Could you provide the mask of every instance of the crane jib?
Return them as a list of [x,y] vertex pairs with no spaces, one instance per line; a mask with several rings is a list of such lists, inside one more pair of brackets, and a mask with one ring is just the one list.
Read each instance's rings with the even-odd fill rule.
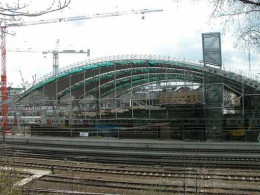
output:
[[126,15],[135,14],[142,14],[156,12],[161,12],[164,10],[158,9],[142,9],[140,10],[136,10],[117,12],[102,13],[98,13],[91,15],[83,16],[79,16],[63,18],[51,19],[47,20],[43,20],[27,22],[19,22],[6,24],[5,26],[9,27],[13,27],[28,26],[33,25],[46,24],[62,22],[67,22],[81,20],[85,20],[89,19],[100,18],[109,17]]

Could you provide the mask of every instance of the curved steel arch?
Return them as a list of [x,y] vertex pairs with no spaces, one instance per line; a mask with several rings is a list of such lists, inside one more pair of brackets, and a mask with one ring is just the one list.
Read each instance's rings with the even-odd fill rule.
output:
[[[165,80],[164,77],[171,75],[179,75],[179,81],[186,79],[189,80],[196,80],[196,82],[201,82],[202,75],[213,75],[217,77],[223,78],[223,82],[230,86],[236,90],[240,90],[242,85],[250,91],[259,93],[260,89],[259,80],[258,76],[252,75],[243,75],[242,71],[237,73],[233,71],[224,69],[221,70],[217,68],[206,66],[202,65],[204,64],[185,61],[181,61],[174,58],[148,55],[126,55],[124,56],[115,56],[103,58],[100,58],[83,62],[64,68],[56,75],[48,75],[39,80],[36,84],[20,94],[20,100],[36,91],[47,89],[47,96],[58,99],[69,93],[85,88],[86,95],[95,92],[99,85],[105,91],[102,97],[114,92],[113,90],[123,89],[127,90],[129,87],[129,78],[132,77],[136,83],[144,81],[143,82],[149,83],[149,80],[143,80],[145,76],[143,75],[149,75],[151,83],[154,79],[160,81]],[[114,80],[117,85],[115,89],[110,89],[114,85]],[[85,94],[81,94],[77,97],[83,97]],[[172,80],[177,78],[168,78]]]
[[[156,82],[174,82],[179,81],[179,82],[183,81],[183,75],[182,75],[171,73],[172,74],[167,74],[168,76],[166,80],[165,76],[160,76],[159,74],[152,77],[144,74],[143,77],[143,78],[139,76],[133,76],[132,79],[132,85],[134,88],[137,84],[137,87],[141,82],[142,84],[143,85],[148,84]],[[119,83],[118,82],[116,87],[113,86],[113,81],[108,82],[101,85],[100,86],[101,90],[104,87],[106,92],[102,94],[102,97],[105,97],[119,90],[128,90],[131,85],[131,76],[128,76],[123,78],[124,82]],[[187,77],[186,81],[191,82],[200,83],[202,82],[202,78],[198,79]],[[89,95],[98,91],[99,90],[99,86],[92,89],[86,94],[84,95]],[[127,79],[127,80],[124,79],[128,78]]]

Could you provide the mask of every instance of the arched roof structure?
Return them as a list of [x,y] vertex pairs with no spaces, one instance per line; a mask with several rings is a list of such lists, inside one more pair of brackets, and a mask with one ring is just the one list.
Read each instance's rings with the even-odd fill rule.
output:
[[175,58],[149,55],[122,55],[120,56],[114,56],[99,58],[78,63],[64,68],[56,75],[49,74],[40,79],[31,87],[21,93],[19,99],[21,100],[35,92],[41,92],[46,97],[51,100],[61,100],[66,94],[70,94],[77,99],[81,99],[89,95],[97,96],[99,93],[102,97],[106,97],[112,94],[118,97],[119,96],[131,88],[145,85],[151,83],[177,81],[183,81],[197,83],[204,83],[208,76],[213,76],[230,90],[234,93],[242,93],[242,88],[248,93],[260,93],[260,77],[246,72],[233,69],[228,70],[224,68],[220,69],[212,66],[204,66],[204,64],[190,61],[180,60]]

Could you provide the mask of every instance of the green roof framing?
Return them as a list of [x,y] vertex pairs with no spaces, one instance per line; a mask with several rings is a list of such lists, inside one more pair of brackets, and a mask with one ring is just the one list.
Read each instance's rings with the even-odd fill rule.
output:
[[[104,97],[117,91],[127,90],[131,87],[142,85],[146,83],[172,81],[183,81],[183,80],[196,83],[203,83],[203,74],[209,74],[214,75],[217,77],[222,77],[224,81],[231,85],[240,87],[242,85],[250,89],[259,93],[260,90],[259,79],[257,75],[250,75],[244,72],[236,72],[231,70],[223,69],[221,70],[217,68],[203,65],[204,64],[178,60],[174,58],[148,55],[127,55],[123,56],[115,56],[104,58],[95,59],[91,61],[83,62],[63,69],[56,75],[48,75],[39,80],[36,84],[32,86],[22,93],[20,95],[20,100],[24,98],[30,94],[43,88],[43,87],[62,79],[73,75],[96,70],[96,74],[85,78],[72,84],[71,86],[63,88],[57,92],[57,98],[62,98],[64,95],[87,85],[92,85],[92,88],[88,88],[85,92],[87,93],[79,95],[82,99],[86,95],[97,92],[101,88],[103,92],[101,97]],[[115,76],[116,78],[116,82],[114,82]],[[100,88],[98,85],[100,80]],[[112,87],[116,84],[116,88]],[[100,74],[97,73],[99,69]],[[132,85],[130,84],[132,80]]]

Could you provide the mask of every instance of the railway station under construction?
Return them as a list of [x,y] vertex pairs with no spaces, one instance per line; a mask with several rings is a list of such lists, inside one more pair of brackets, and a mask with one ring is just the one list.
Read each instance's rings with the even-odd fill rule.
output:
[[59,70],[56,74],[49,74],[38,80],[31,86],[26,88],[17,95],[9,96],[8,101],[8,118],[9,130],[13,133],[29,133],[33,135],[72,136],[94,136],[103,137],[169,139],[202,141],[209,140],[219,140],[226,141],[235,140],[255,142],[259,140],[260,126],[260,116],[259,103],[260,85],[258,76],[243,71],[221,68],[209,65],[167,57],[146,55],[126,55],[94,59],[74,64]]
[[[74,13],[88,12],[87,6],[93,11],[96,6],[109,9],[116,3],[116,12],[100,13],[84,16],[62,17],[70,12],[61,12],[62,18],[33,21],[23,19],[23,13],[27,16],[43,15],[41,11],[31,14],[24,11],[33,3],[22,4],[17,0],[17,4],[1,3],[3,16],[0,27],[1,35],[1,67],[0,134],[0,194],[101,194],[161,195],[170,194],[246,194],[255,195],[260,193],[260,75],[236,69],[224,67],[222,63],[220,32],[202,33],[202,60],[198,62],[166,56],[146,55],[140,54],[107,56],[80,62],[59,69],[59,54],[90,54],[90,50],[59,50],[59,38],[56,42],[56,50],[39,51],[44,54],[53,54],[53,72],[36,80],[36,71],[31,84],[25,81],[21,72],[22,88],[7,87],[6,61],[6,52],[40,52],[32,49],[11,51],[6,45],[7,28],[85,20],[136,14],[141,14],[141,20],[145,19],[144,14],[164,11],[160,9],[150,9],[118,11],[118,2],[103,1],[88,3],[78,2],[81,9],[77,11],[76,4],[70,5]],[[84,47],[88,44],[95,50],[97,56],[108,51],[105,46],[109,46],[109,52],[113,53],[117,50],[129,49],[129,40],[139,48],[133,51],[143,51],[141,46],[145,45],[151,51],[155,51],[151,43],[155,42],[157,50],[172,52],[181,51],[180,45],[187,47],[185,53],[197,56],[197,43],[189,40],[202,29],[188,31],[198,24],[189,25],[193,8],[189,2],[187,6],[189,13],[184,12],[180,9],[176,16],[171,14],[171,8],[158,19],[171,18],[164,22],[168,27],[159,26],[151,16],[152,23],[131,23],[126,16],[123,21],[126,26],[117,23],[114,27],[108,20],[98,28],[98,22],[87,24],[87,33],[81,28],[82,22],[69,24],[71,30],[75,29],[75,33],[60,26],[61,38]],[[56,31],[46,28],[43,35],[38,29],[36,38],[42,37],[47,45],[48,36],[46,30],[54,37]],[[54,12],[57,3],[61,6],[62,1],[53,1],[51,6],[47,9],[47,13]],[[192,36],[174,34],[177,28],[188,34],[194,32]],[[43,49],[45,44],[35,39],[35,44]],[[131,1],[131,9],[135,3],[138,7],[146,4]],[[230,53],[225,56],[231,58],[235,56],[232,50],[227,49]],[[181,23],[173,26],[168,24],[174,23],[173,16]],[[244,9],[242,2],[238,1],[237,7]],[[203,25],[202,20],[196,14],[196,20]],[[64,0],[66,8],[72,0]],[[151,1],[154,7],[163,4]],[[93,33],[94,37],[89,42],[87,37]],[[13,14],[6,18],[9,8]],[[41,64],[31,58],[35,66]],[[203,18],[207,11],[203,5]],[[163,7],[171,7],[168,1]],[[135,36],[141,32],[141,40]],[[189,27],[183,29],[179,24]],[[186,23],[186,15],[190,19]],[[123,43],[122,47],[115,43]],[[175,41],[169,41],[173,36]],[[162,36],[166,38],[164,43]]]

